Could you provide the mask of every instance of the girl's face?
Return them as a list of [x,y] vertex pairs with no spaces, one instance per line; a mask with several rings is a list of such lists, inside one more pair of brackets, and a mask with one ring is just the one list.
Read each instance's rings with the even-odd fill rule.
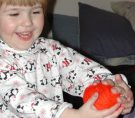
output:
[[29,48],[38,37],[41,33],[44,25],[44,15],[43,10],[40,4],[37,4],[33,6],[19,6],[7,5],[3,4],[0,9],[0,36],[4,42],[8,44],[11,48],[13,48],[17,50],[24,50]]

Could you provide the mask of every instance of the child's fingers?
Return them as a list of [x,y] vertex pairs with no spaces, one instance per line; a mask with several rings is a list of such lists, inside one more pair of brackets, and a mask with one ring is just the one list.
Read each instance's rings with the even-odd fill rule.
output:
[[110,115],[104,118],[116,118],[122,113],[123,109],[124,108],[120,107],[116,110]]
[[[117,103],[117,104],[110,108],[109,109],[106,109],[101,111],[102,113],[105,118],[111,118],[111,117],[107,117],[107,116],[110,116],[110,114],[113,114],[115,111],[117,115],[118,113],[121,113],[123,109],[122,107],[120,107],[120,103]],[[117,111],[118,110],[118,111]],[[117,112],[116,111],[117,111]]]
[[108,84],[114,86],[115,86],[115,83],[110,79],[106,79],[102,81],[103,84],[108,85]]
[[116,74],[115,77],[115,81],[117,85],[118,83],[118,86],[120,86],[124,88],[125,89],[129,89],[129,87],[128,86],[122,78],[120,74]]
[[127,108],[129,109],[124,109],[121,114],[123,115],[131,112],[132,108]]
[[127,102],[122,105],[124,108],[122,114],[125,114],[131,112],[132,108],[133,108],[134,102],[132,99],[130,102]]
[[121,87],[116,86],[111,89],[113,93],[119,93],[123,94],[124,93],[124,89]]
[[102,81],[99,80],[97,80],[93,82],[93,85],[96,85]]

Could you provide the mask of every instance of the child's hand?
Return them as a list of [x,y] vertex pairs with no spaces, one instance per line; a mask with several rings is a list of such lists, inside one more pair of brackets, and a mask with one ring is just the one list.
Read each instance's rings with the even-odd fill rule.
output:
[[123,109],[122,106],[121,108],[119,103],[108,109],[102,110],[97,110],[94,106],[94,104],[98,97],[98,94],[96,93],[79,109],[79,115],[80,113],[79,117],[80,116],[79,118],[117,118],[121,113]]
[[94,104],[98,97],[98,93],[95,93],[89,100],[78,109],[74,110],[76,109],[71,109],[69,108],[65,109],[60,118],[117,118],[121,113],[123,109],[122,106],[121,108],[119,103],[108,109],[102,110],[97,110],[94,106]]
[[123,110],[122,114],[125,114],[130,112],[132,108],[134,103],[133,94],[131,90],[128,85],[124,82],[124,79],[123,81],[121,75],[117,74],[115,77],[115,81],[118,88],[119,87],[120,89],[120,86],[122,90],[123,88],[123,91],[121,91],[121,97],[124,109]]
[[116,74],[118,75],[115,75],[115,82],[114,82],[110,79],[104,80],[101,82],[105,84],[109,84],[113,86],[114,86],[113,92],[115,93],[118,92],[122,95],[121,96],[120,102],[121,102],[124,109],[123,108],[122,114],[125,114],[130,112],[134,104],[133,94],[130,88],[129,87],[122,78],[120,74]]
[[120,98],[120,94],[119,92],[115,92],[115,93],[111,90],[114,90],[111,88],[115,88],[111,85],[109,84],[104,84],[101,82],[100,82],[95,85],[89,85],[85,90],[83,96],[83,102],[86,103],[92,95],[96,92],[98,93],[98,98],[94,104],[94,105],[98,111],[99,110],[107,109],[113,106],[117,103],[118,103],[118,99]]

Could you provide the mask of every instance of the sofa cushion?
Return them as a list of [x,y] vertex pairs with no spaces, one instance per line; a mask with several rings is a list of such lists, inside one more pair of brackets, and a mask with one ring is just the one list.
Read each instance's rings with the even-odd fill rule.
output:
[[135,33],[132,28],[130,24],[127,19],[114,13],[97,8],[83,3],[79,3],[79,14],[80,34],[80,48],[86,53],[98,59],[98,57],[105,58],[125,57],[125,56],[134,55],[135,53],[135,40],[134,42],[135,37]]
[[135,32],[135,2],[125,1],[119,1],[117,2],[111,2],[111,6],[113,11],[118,14],[125,17],[126,19],[127,17],[127,21],[128,19],[131,24]]
[[53,38],[60,41],[66,45],[77,49],[79,48],[79,42],[80,44],[79,35],[79,28],[78,17],[72,16],[63,15],[59,14],[54,14],[53,17],[53,22],[52,20],[53,25],[52,26],[52,30]]

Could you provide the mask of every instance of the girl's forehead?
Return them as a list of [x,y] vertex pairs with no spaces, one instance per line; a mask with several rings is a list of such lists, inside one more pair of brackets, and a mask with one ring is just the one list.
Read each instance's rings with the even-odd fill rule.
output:
[[0,7],[4,4],[9,5],[13,5],[26,6],[33,6],[37,4],[37,3],[42,5],[43,8],[46,8],[47,6],[47,0],[0,0]]
[[11,5],[33,5],[37,3],[41,3],[37,0],[0,0],[0,5],[4,4]]
[[22,9],[29,9],[42,8],[41,5],[42,4],[36,4],[32,6],[26,5],[28,6],[20,5],[9,5],[3,4],[0,9],[1,10],[13,10],[14,9],[15,10],[20,9],[24,10]]
[[1,11],[9,11],[14,9],[15,10],[23,9],[22,10],[26,9],[24,10],[29,9],[42,8],[41,4],[37,4],[39,3],[36,4],[31,6],[29,5],[27,5],[23,6],[25,5],[21,5],[15,4],[17,5],[7,4],[2,4],[2,6],[0,8]]

